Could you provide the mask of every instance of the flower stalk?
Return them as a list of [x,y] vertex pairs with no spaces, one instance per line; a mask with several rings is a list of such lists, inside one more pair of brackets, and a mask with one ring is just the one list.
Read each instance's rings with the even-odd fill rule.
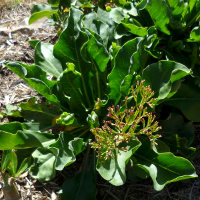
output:
[[149,86],[145,86],[144,81],[138,82],[135,88],[132,85],[131,90],[131,97],[134,101],[132,106],[128,106],[128,97],[125,98],[123,105],[112,106],[107,109],[108,110],[107,119],[103,121],[103,124],[101,128],[94,128],[90,130],[95,135],[95,141],[90,143],[91,147],[97,152],[97,156],[99,159],[106,160],[111,157],[113,158],[114,156],[115,149],[125,151],[127,151],[123,144],[128,143],[133,139],[139,140],[137,136],[142,134],[147,135],[151,142],[155,144],[157,139],[161,137],[161,135],[155,133],[161,129],[161,128],[155,120],[156,116],[149,112],[149,109],[154,109],[155,105],[155,99],[151,97],[153,97],[154,93]]

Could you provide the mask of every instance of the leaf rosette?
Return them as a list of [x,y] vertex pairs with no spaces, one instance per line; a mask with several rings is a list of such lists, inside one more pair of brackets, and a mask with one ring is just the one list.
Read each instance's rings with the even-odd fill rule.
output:
[[[65,19],[56,44],[48,44],[37,41],[30,42],[35,49],[35,65],[29,65],[18,62],[7,62],[5,65],[45,98],[38,100],[32,98],[17,106],[7,106],[6,111],[0,115],[14,118],[17,122],[0,125],[0,151],[16,151],[16,154],[21,156],[21,160],[32,158],[32,163],[24,165],[29,167],[32,176],[42,181],[47,181],[55,177],[56,170],[60,171],[76,161],[76,156],[82,153],[85,155],[83,165],[78,174],[63,185],[61,197],[73,199],[82,196],[89,199],[95,199],[96,192],[95,187],[91,187],[93,192],[85,190],[84,195],[79,191],[87,185],[95,184],[95,168],[104,179],[115,185],[122,185],[126,180],[126,173],[128,169],[128,177],[134,179],[151,177],[155,190],[161,190],[167,184],[179,180],[196,177],[195,169],[189,161],[182,157],[175,156],[173,152],[191,158],[190,153],[195,151],[190,147],[193,137],[192,124],[185,120],[200,121],[198,111],[199,103],[199,72],[197,68],[199,61],[199,29],[198,25],[199,13],[199,1],[186,1],[154,0],[150,1],[143,0],[139,1],[99,1],[97,5],[94,1],[69,1],[62,7],[65,11]],[[61,5],[65,1],[49,0],[50,7],[37,6],[31,18],[32,22],[42,16],[55,17]],[[168,125],[175,116],[179,116],[175,121],[188,129],[188,133]],[[153,113],[156,113],[161,122],[164,132],[160,129]],[[90,147],[97,151],[97,159],[91,158]],[[144,83],[137,85],[137,79],[146,81]],[[90,183],[86,183],[85,177],[89,177]],[[25,148],[26,154],[19,154]],[[89,165],[90,173],[87,168],[87,160]],[[76,187],[80,189],[74,193]],[[141,172],[138,178],[137,171]]]

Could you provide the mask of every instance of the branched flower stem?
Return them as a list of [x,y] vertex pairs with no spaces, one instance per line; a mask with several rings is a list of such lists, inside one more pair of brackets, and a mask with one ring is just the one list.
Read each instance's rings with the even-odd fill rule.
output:
[[149,86],[145,86],[143,81],[140,82],[137,82],[135,89],[132,85],[131,90],[131,95],[134,101],[134,106],[128,107],[128,97],[125,98],[124,105],[120,106],[121,105],[113,106],[108,108],[107,120],[103,120],[103,126],[100,128],[94,128],[90,130],[95,135],[95,141],[90,143],[91,146],[97,153],[98,158],[106,160],[110,157],[114,158],[114,150],[116,149],[124,151],[128,150],[119,144],[125,143],[129,143],[132,138],[138,140],[137,136],[143,134],[148,136],[151,142],[156,144],[156,140],[162,136],[154,133],[162,129],[155,120],[155,115],[148,111],[149,108],[153,109],[155,106],[155,99],[151,97],[153,97],[154,93]]

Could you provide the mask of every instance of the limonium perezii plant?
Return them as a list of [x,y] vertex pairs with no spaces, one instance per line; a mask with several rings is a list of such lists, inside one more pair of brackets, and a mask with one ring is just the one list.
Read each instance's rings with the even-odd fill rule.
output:
[[[195,155],[195,150],[192,146],[194,138],[193,121],[200,122],[199,108],[200,99],[199,74],[198,70],[199,64],[199,28],[200,5],[199,1],[173,1],[159,0],[145,1],[114,0],[110,2],[106,0],[97,1],[70,1],[48,0],[49,5],[37,5],[33,7],[30,23],[44,16],[50,17],[57,23],[61,18],[59,12],[66,17],[62,23],[61,32],[55,45],[38,41],[30,41],[31,46],[35,48],[35,65],[28,65],[18,62],[9,62],[5,65],[24,80],[29,85],[45,98],[45,101],[39,101],[34,97],[14,107],[8,105],[5,113],[0,113],[0,116],[12,117],[13,122],[0,125],[0,151],[14,150],[21,160],[30,158],[29,171],[31,176],[41,181],[48,181],[56,177],[56,171],[61,171],[76,161],[80,152],[84,157],[83,161],[77,174],[66,180],[62,187],[61,199],[75,199],[96,200],[96,171],[108,182],[117,186],[124,184],[127,179],[134,182],[144,178],[152,178],[154,189],[161,190],[170,183],[185,179],[198,177],[191,162]],[[141,82],[136,83],[136,80],[146,80]],[[163,130],[158,131],[160,124]],[[53,76],[53,79],[49,79],[49,75]],[[156,120],[152,113],[156,113]]]

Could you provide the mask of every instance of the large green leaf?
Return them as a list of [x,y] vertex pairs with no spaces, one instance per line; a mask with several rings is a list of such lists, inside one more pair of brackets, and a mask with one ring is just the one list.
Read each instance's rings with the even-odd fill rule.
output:
[[200,42],[200,27],[198,26],[199,27],[194,27],[191,32],[190,34],[190,38],[186,41],[193,42]]
[[[100,8],[98,8],[97,13],[98,18],[97,22],[97,24],[99,20],[100,21],[106,24],[107,26],[108,24],[108,31],[107,29],[105,30],[100,30],[103,31],[101,32],[106,31],[109,37],[104,39],[108,40],[113,41],[113,35],[115,34],[113,34],[115,26],[115,24],[112,18],[114,16],[111,16],[109,12],[107,12],[104,10]],[[101,37],[101,34],[100,35]]]
[[71,178],[67,179],[64,183],[62,187],[61,195],[60,195],[62,200],[70,199],[71,200],[95,200],[96,198],[96,178],[95,173],[96,175],[95,168],[95,158],[89,159],[89,155],[87,153],[85,158],[84,156],[83,166],[81,170],[74,176]]
[[126,171],[125,173],[126,165],[130,158],[140,146],[141,144],[140,142],[136,140],[132,140],[126,147],[128,149],[127,152],[119,150],[119,152],[116,148],[114,155],[114,158],[109,157],[107,160],[103,160],[98,159],[97,164],[97,170],[104,179],[108,181],[112,184],[118,186],[124,184],[126,180]]
[[125,13],[123,8],[117,7],[116,8],[112,8],[110,12],[109,13],[111,17],[114,22],[120,24],[122,20],[126,17],[127,17],[129,16]]
[[[84,44],[88,41],[88,37],[86,33],[81,31],[80,24],[82,13],[79,9],[71,8],[70,13],[70,15],[68,19],[68,24],[66,28],[62,33],[60,36],[59,40],[56,45],[55,43],[54,49],[54,53],[55,57],[59,59],[62,62],[63,68],[67,68],[66,63],[73,63],[75,66],[75,71],[79,72],[80,74],[81,85],[79,87],[81,86],[81,90],[77,89],[76,88],[77,92],[78,93],[82,92],[83,97],[81,101],[84,101],[85,101],[87,106],[91,106],[92,91],[89,82],[90,78],[91,64],[84,60],[81,54],[81,49]],[[73,73],[69,71],[65,73]],[[80,100],[77,99],[77,101],[80,101]],[[81,104],[76,104],[79,105]]]
[[77,155],[82,152],[85,148],[85,143],[84,143],[82,138],[73,138],[73,137],[69,132],[67,133],[61,133],[57,141],[50,145],[50,147],[43,148],[39,148],[33,152],[34,163],[31,167],[30,172],[33,177],[38,179],[42,181],[47,181],[52,179],[55,175],[55,171],[58,170],[62,171],[64,167],[69,165],[76,161],[76,155]]
[[6,66],[19,76],[22,79],[30,86],[34,89],[39,93],[45,97],[50,101],[57,103],[59,103],[56,96],[53,94],[52,93],[52,89],[55,84],[55,81],[51,81],[47,79],[46,74],[44,71],[37,66],[35,65],[31,65],[31,66],[24,64],[16,62],[17,63],[12,62],[8,62]]
[[36,6],[35,4],[31,11],[32,14],[30,18],[29,19],[29,24],[31,24],[40,19],[44,17],[49,17],[53,14],[57,13],[58,11],[58,9],[56,8],[52,8],[51,6],[42,4],[37,4]]
[[94,36],[92,36],[87,43],[87,50],[89,54],[92,59],[92,60],[101,72],[104,72],[106,70],[108,62],[109,62],[109,55],[106,49],[101,43],[96,40]]
[[86,15],[85,16],[82,22],[83,22],[84,27],[91,31],[92,31],[99,35],[103,41],[104,45],[107,45],[108,42],[110,37],[113,37],[113,29],[114,28],[110,29],[109,24],[106,23],[99,20],[97,13],[93,12]]
[[182,15],[183,15],[184,23],[185,21],[186,25],[185,29],[191,26],[199,19],[200,15],[200,4],[199,0],[189,0],[188,4],[185,5],[187,5]]
[[[113,69],[109,75],[108,78],[110,89],[110,99],[114,100],[117,103],[119,100],[121,96],[120,88],[125,77],[130,74],[132,77],[133,73],[133,72],[137,71],[140,67],[139,65],[141,64],[140,60],[140,56],[141,55],[137,54],[140,47],[140,45],[139,45],[142,40],[142,38],[136,38],[132,40],[131,40],[124,44],[118,52],[115,58],[114,68]],[[137,56],[137,59],[134,59],[134,57],[136,58]]]
[[60,98],[67,97],[65,101],[67,102],[69,106],[72,111],[79,115],[84,115],[85,108],[91,107],[96,99],[101,97],[101,94],[106,91],[104,90],[107,86],[105,82],[106,78],[105,74],[109,60],[109,56],[108,52],[104,46],[103,42],[99,36],[92,31],[88,32],[88,30],[82,30],[80,26],[82,14],[84,14],[79,10],[71,7],[70,14],[68,19],[68,23],[65,29],[62,33],[57,43],[54,47],[54,54],[61,62],[64,69],[67,68],[60,76],[57,84],[59,91],[64,93]]
[[[161,124],[162,130],[160,131],[163,136],[162,140],[167,141],[166,143],[171,147],[177,149],[183,145],[185,145],[185,147],[189,147],[192,143],[194,139],[194,129],[193,125],[191,121],[186,121],[182,115],[175,113],[170,113],[170,116],[165,120],[163,120],[159,121],[160,126]],[[178,141],[173,141],[168,138],[174,135],[177,135],[177,137],[185,138],[185,144],[178,144]],[[170,149],[172,150],[173,153],[174,151],[174,149]],[[172,137],[175,138],[176,136]],[[168,140],[168,139],[171,140],[169,141]]]
[[168,4],[172,13],[172,15],[177,17],[181,17],[181,16],[183,12],[185,7],[184,5],[184,1],[176,0],[166,0],[166,1]]
[[[165,99],[170,93],[171,92],[173,83],[177,81],[190,74],[192,72],[187,67],[179,63],[171,61],[163,61],[165,60],[154,63],[146,67],[143,72],[143,77],[151,87],[155,94],[158,99]],[[175,91],[172,92],[175,93]]]
[[35,165],[33,164],[30,169],[30,175],[35,178],[39,179],[41,181],[48,181],[55,177],[56,172],[55,167],[58,154],[58,149],[50,147],[49,149],[45,148],[41,148],[41,147],[39,148],[33,152],[32,156],[34,159]]
[[68,133],[61,133],[56,143],[51,145],[51,147],[54,147],[60,150],[59,151],[58,157],[56,163],[56,167],[55,165],[56,170],[63,170],[64,167],[69,165],[76,161],[76,155],[77,155],[83,151],[85,149],[86,145],[82,138],[73,138],[73,136]]
[[31,157],[28,157],[26,158],[21,162],[19,167],[15,174],[15,177],[17,177],[21,174],[26,170],[27,170],[27,169],[30,165],[32,160]]
[[[62,73],[57,82],[57,84],[60,89],[63,93],[63,95],[69,96],[68,100],[68,104],[70,107],[71,112],[75,112],[79,114],[77,115],[82,115],[85,111],[84,107],[87,105],[87,101],[84,98],[84,96],[82,92],[81,78],[81,74],[77,71],[75,71],[73,63],[69,63],[68,65],[68,69],[67,69]],[[82,113],[79,113],[80,112]]]
[[169,8],[169,12],[171,13],[170,22],[170,24],[169,24],[172,29],[177,30],[177,29],[181,30],[185,25],[182,21],[182,16],[184,12],[186,6],[184,5],[186,5],[184,1],[176,0],[166,0],[166,4],[168,4]]
[[55,45],[54,48],[54,54],[62,63],[64,68],[65,67],[66,69],[66,63],[70,62],[71,63],[77,64],[77,67],[79,67],[78,65],[80,61],[79,62],[79,58],[81,58],[80,51],[81,47],[88,39],[87,35],[83,32],[81,32],[80,22],[82,14],[83,13],[79,10],[74,8],[71,8],[67,26],[63,32],[62,32],[58,41]]
[[186,121],[183,116],[175,113],[171,113],[168,119],[160,121],[159,123],[163,129],[159,132],[163,135],[162,136],[161,140],[165,142],[170,148],[170,151],[177,154],[185,157],[191,160],[195,154],[195,148],[191,147],[190,146],[194,140],[194,129],[193,125],[191,121]]
[[15,177],[16,171],[17,173],[17,168],[18,162],[16,153],[12,150],[9,150],[11,155],[10,156],[10,162],[8,166],[7,170],[12,177]]
[[164,0],[150,0],[152,1],[147,1],[147,3],[145,9],[147,9],[151,17],[154,22],[155,26],[156,26],[164,33],[168,35],[170,35],[170,32],[167,27],[170,21],[170,15],[167,4],[166,3]]
[[107,79],[107,71],[110,58],[107,49],[104,47],[103,42],[100,37],[97,34],[93,33],[90,35],[90,39],[88,41],[83,47],[81,51],[81,53],[84,58],[91,66],[90,71],[91,69],[90,76],[89,83],[92,93],[93,98],[95,99],[100,98],[100,99],[105,98],[107,89],[107,83],[106,85]]
[[26,102],[20,104],[17,106],[6,105],[6,112],[2,114],[6,115],[4,116],[9,116],[17,118],[22,118],[26,121],[27,129],[35,131],[45,131],[51,129],[55,125],[54,121],[62,112],[61,108],[55,104],[53,104],[49,102],[38,102],[36,98],[35,97],[31,98]]
[[63,71],[62,66],[58,59],[55,58],[53,54],[53,45],[49,43],[44,43],[38,42],[36,47],[35,50],[35,64],[36,64],[43,70],[47,73],[48,73],[56,77],[58,77],[62,72]]
[[[39,103],[36,99],[37,98],[31,98],[27,102],[19,104],[20,113],[23,118],[33,124],[33,123],[38,122],[39,124],[39,130],[41,131],[45,131],[53,127],[53,120],[63,112],[61,110],[57,105],[46,102]],[[30,129],[30,126],[29,127]]]
[[147,35],[147,27],[140,27],[134,24],[123,22],[122,21],[122,25],[126,28],[127,28],[128,31],[133,34],[139,36],[143,37]]
[[199,108],[200,110],[200,89],[196,86],[193,84],[182,84],[180,88],[177,93],[170,99],[165,103],[176,108],[180,109],[187,119],[194,121],[200,121]]
[[26,125],[18,122],[11,122],[13,123],[4,124],[0,125],[0,150],[20,149],[32,148],[34,147],[45,146],[55,142],[55,135],[48,133],[44,133],[28,130],[24,129],[26,128]]
[[151,145],[149,140],[146,136],[143,140],[141,147],[138,149],[134,155],[137,161],[139,167],[140,167],[144,170],[149,174],[153,181],[154,187],[158,191],[163,189],[166,184],[177,181],[190,178],[196,178],[197,176],[195,172],[195,168],[193,166],[187,159],[180,157],[178,157],[169,152],[163,153],[157,153],[151,149]]

